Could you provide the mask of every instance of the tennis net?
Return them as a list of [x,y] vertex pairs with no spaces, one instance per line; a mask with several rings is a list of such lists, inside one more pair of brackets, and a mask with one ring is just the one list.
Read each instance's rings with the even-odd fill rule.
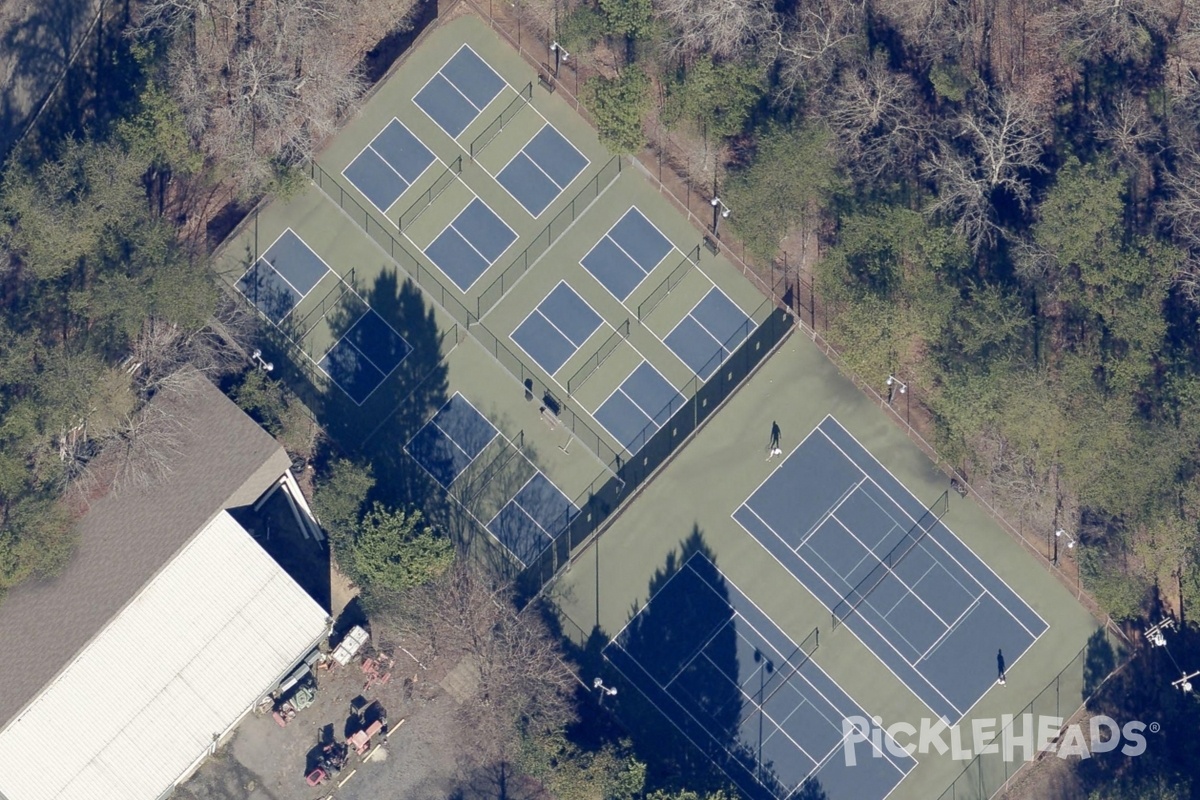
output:
[[753,701],[744,701],[742,714],[739,720],[738,727],[760,712],[777,692],[786,685],[797,672],[809,661],[819,648],[819,629],[815,628],[810,633],[781,664],[775,664],[767,655],[756,650],[756,658],[760,680],[756,686],[751,680],[743,684],[743,692],[753,693]]
[[835,628],[845,620],[888,575],[893,573],[896,565],[906,557],[923,539],[948,511],[948,489],[929,507],[901,539],[860,582],[835,605],[832,611],[832,627]]

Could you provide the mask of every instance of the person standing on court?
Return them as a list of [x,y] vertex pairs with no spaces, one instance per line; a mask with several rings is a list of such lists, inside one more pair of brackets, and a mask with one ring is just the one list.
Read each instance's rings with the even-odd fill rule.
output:
[[777,422],[773,421],[771,430],[767,461],[775,457],[781,455],[782,452],[779,446],[781,431]]

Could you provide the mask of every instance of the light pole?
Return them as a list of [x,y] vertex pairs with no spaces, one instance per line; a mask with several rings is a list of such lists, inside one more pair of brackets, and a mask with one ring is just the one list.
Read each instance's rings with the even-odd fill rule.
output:
[[714,196],[710,202],[713,209],[713,218],[712,227],[714,236],[719,238],[718,227],[719,218],[727,218],[731,215],[731,210],[719,197]]
[[1191,680],[1197,677],[1200,677],[1200,671],[1189,673],[1184,673],[1180,679],[1172,682],[1172,686],[1180,689],[1185,694],[1189,693],[1193,690],[1193,686]]
[[1065,537],[1066,541],[1066,549],[1073,550],[1076,545],[1075,539],[1063,529],[1059,529],[1055,531],[1054,549],[1052,561],[1056,566],[1058,563],[1058,544],[1059,540]]
[[559,75],[560,59],[564,62],[568,60],[570,55],[557,41],[551,42],[550,49],[555,53],[554,76],[557,79]]
[[618,692],[617,688],[613,687],[609,687],[605,685],[600,677],[596,677],[593,682],[593,688],[597,690],[601,693],[601,700],[606,696],[615,696]]
[[762,753],[763,731],[763,716],[765,712],[763,708],[763,697],[765,682],[765,675],[773,673],[774,665],[761,651],[756,648],[753,659],[761,664],[759,671],[760,676],[759,707],[759,733],[756,766],[759,780],[762,781]]
[[1165,618],[1157,624],[1146,630],[1146,637],[1152,647],[1165,647],[1167,642],[1165,635],[1165,631],[1174,630],[1175,624],[1173,619]]
[[267,372],[273,371],[274,367],[273,363],[265,361],[261,349],[256,349],[252,354],[252,358],[261,369]]
[[906,424],[909,423],[910,413],[910,402],[907,390],[908,388],[906,383],[900,380],[893,375],[889,374],[886,383],[888,388],[887,403],[891,405],[896,391],[905,396],[906,402]]

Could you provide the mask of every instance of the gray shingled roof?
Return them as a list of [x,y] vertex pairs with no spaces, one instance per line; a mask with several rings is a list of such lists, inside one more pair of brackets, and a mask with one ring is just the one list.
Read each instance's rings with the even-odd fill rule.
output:
[[0,602],[0,714],[0,728],[7,724],[141,589],[218,511],[252,502],[289,467],[288,457],[278,443],[207,380],[197,376],[195,389],[183,399],[155,400],[186,424],[168,474],[151,489],[124,492],[95,502],[79,523],[80,545],[64,572],[54,579],[22,584]]

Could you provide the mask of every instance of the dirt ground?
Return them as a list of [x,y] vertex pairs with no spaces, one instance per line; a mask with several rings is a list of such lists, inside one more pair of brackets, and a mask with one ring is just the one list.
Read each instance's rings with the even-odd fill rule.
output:
[[[332,797],[342,800],[387,800],[391,798],[456,798],[463,800],[496,796],[493,785],[461,752],[462,732],[459,727],[456,701],[437,684],[422,684],[422,670],[401,652],[387,684],[364,691],[364,677],[358,658],[346,666],[318,672],[318,689],[314,705],[299,712],[287,726],[281,729],[269,713],[247,715],[234,733],[171,798],[175,800],[315,800]],[[357,719],[350,714],[351,700],[357,697],[379,702],[386,711],[388,734],[365,760],[353,754],[340,774],[319,787],[309,787],[304,779],[318,750],[318,741],[328,741],[331,734],[340,742],[357,728]]]

